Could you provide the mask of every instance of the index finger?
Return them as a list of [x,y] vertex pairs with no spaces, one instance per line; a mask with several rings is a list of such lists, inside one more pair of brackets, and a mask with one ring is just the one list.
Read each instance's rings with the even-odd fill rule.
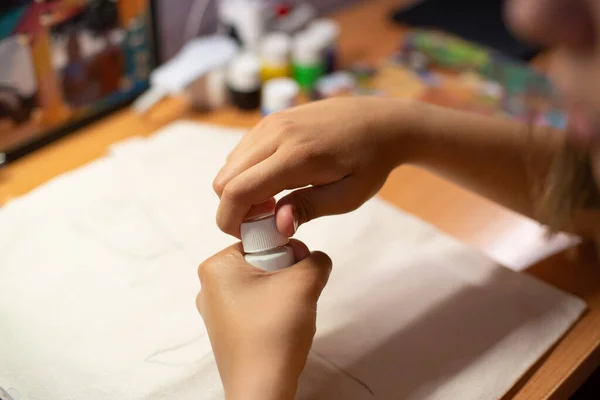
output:
[[240,226],[253,205],[259,204],[273,197],[284,190],[303,187],[311,183],[303,180],[302,175],[297,175],[295,162],[282,153],[275,153],[274,155],[244,172],[232,180],[225,188],[222,195],[217,214],[217,224],[222,231],[240,238]]

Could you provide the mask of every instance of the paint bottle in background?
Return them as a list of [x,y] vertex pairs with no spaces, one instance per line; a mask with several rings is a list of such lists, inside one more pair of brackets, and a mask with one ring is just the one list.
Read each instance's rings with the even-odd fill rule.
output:
[[226,73],[226,68],[219,68],[208,73],[206,77],[206,101],[209,110],[215,110],[223,107],[227,105],[228,96],[227,96]]
[[264,117],[265,116],[297,105],[300,88],[297,82],[290,78],[278,78],[268,81],[263,85],[261,111]]
[[234,39],[244,50],[256,52],[260,44],[260,40],[266,30],[265,23],[264,5],[260,1],[238,0],[217,1],[219,24],[219,31]]
[[323,49],[321,41],[314,35],[309,32],[303,32],[295,36],[293,45],[292,56],[292,63],[293,77],[299,85],[302,90],[308,93],[312,93],[314,87],[317,81],[325,73],[325,66],[323,62]]
[[338,41],[340,34],[340,27],[338,23],[330,19],[319,19],[311,23],[308,29],[308,32],[316,37],[320,44],[319,45],[323,50],[322,56],[326,74],[330,74],[336,71],[338,67]]
[[261,74],[263,82],[276,78],[282,78],[290,76],[291,72],[290,60],[291,44],[291,38],[284,33],[273,33],[264,37],[262,42],[260,51],[262,64]]
[[246,261],[254,267],[270,272],[274,272],[292,266],[295,262],[295,257],[292,248],[288,245],[289,239],[280,233],[276,225],[275,215],[268,215],[245,222],[241,226],[241,237]]
[[235,106],[243,110],[253,110],[260,107],[261,99],[261,84],[260,71],[261,67],[259,58],[250,53],[242,53],[232,60],[227,75],[227,84],[230,102]]
[[227,105],[228,95],[226,80],[226,70],[222,67],[209,72],[204,76],[196,80],[186,88],[186,92],[191,103],[192,109],[198,112],[202,112],[219,109]]

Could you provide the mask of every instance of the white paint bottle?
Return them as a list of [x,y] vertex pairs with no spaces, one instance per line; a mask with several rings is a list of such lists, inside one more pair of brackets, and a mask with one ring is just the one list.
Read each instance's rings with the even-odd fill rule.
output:
[[292,249],[288,244],[290,239],[281,234],[277,228],[274,215],[267,215],[244,222],[241,226],[241,237],[246,261],[255,267],[270,272],[274,272],[292,266],[295,262],[295,257]]
[[261,112],[263,116],[278,112],[297,105],[300,88],[296,81],[290,78],[278,78],[270,80],[263,85],[262,94]]
[[308,32],[316,37],[320,42],[323,49],[323,61],[325,65],[325,74],[332,74],[337,70],[338,58],[338,42],[341,29],[338,23],[330,19],[318,19],[312,22],[308,28]]

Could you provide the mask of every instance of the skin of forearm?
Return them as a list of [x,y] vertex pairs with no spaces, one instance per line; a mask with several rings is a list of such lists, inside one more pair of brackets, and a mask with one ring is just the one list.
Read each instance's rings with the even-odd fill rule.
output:
[[385,112],[389,120],[384,124],[388,127],[399,127],[395,135],[398,139],[399,156],[398,164],[407,163],[423,167],[491,200],[526,216],[536,218],[535,212],[536,190],[546,175],[553,157],[565,138],[565,132],[546,128],[537,128],[498,117],[488,117],[439,107],[418,102],[412,102],[401,100],[388,102]]

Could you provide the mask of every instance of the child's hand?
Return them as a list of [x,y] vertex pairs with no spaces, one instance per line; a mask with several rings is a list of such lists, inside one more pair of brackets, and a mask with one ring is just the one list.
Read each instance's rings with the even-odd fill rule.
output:
[[[280,201],[277,213],[277,224],[280,231],[287,236],[292,236],[297,226],[317,217],[348,212],[360,206],[380,189],[390,172],[406,154],[413,153],[407,148],[410,141],[405,139],[410,129],[404,129],[408,124],[393,128],[388,121],[390,115],[406,122],[404,115],[411,115],[409,103],[376,98],[357,97],[353,98],[337,98],[309,104],[274,114],[266,118],[247,134],[229,156],[227,162],[214,181],[214,189],[221,199],[216,222],[224,232],[239,237],[239,228],[252,206],[264,202],[285,189],[295,189],[313,185],[309,188],[299,189]],[[400,142],[397,132],[403,132]]]
[[332,263],[325,254],[317,252],[311,254],[304,244],[293,240],[292,244],[298,263],[292,267],[273,273],[267,273],[253,267],[246,262],[239,244],[226,249],[200,265],[198,271],[201,283],[201,290],[197,298],[197,306],[206,324],[215,356],[228,400],[242,398],[246,400],[259,399],[293,399],[297,386],[297,379],[305,364],[315,331],[317,301],[328,279]]

